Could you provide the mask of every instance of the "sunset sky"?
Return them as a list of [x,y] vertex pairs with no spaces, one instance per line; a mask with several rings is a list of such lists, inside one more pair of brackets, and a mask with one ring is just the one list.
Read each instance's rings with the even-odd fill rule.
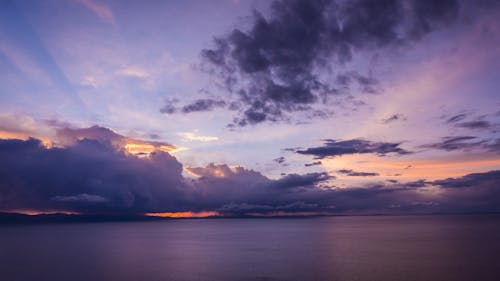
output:
[[48,0],[44,1],[0,1],[0,212],[159,215],[165,216],[359,214],[387,213],[500,212],[500,5],[495,1],[341,0],[295,1],[222,0],[218,1],[149,1]]

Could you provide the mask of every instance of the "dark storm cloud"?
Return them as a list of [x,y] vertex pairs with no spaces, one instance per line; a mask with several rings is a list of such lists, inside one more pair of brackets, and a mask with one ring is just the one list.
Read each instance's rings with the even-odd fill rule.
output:
[[401,143],[377,142],[370,141],[368,140],[358,139],[339,141],[329,139],[325,141],[323,146],[295,150],[296,153],[315,156],[318,159],[329,157],[341,156],[348,154],[360,154],[373,153],[382,156],[391,153],[402,155],[412,153],[400,147]]
[[367,172],[361,172],[355,171],[348,169],[342,169],[337,171],[339,173],[348,176],[360,177],[364,177],[379,176],[379,173]]
[[159,210],[164,204],[179,209],[186,201],[185,197],[188,193],[181,174],[182,166],[176,159],[165,152],[157,151],[145,159],[126,154],[109,144],[90,139],[83,139],[66,148],[46,148],[36,139],[24,140],[0,140],[0,200],[1,210],[59,210],[89,213],[140,213]]
[[[248,29],[236,28],[226,35],[215,38],[213,48],[202,50],[202,56],[208,63],[209,71],[222,82],[223,86],[230,92],[236,94],[241,106],[239,114],[233,123],[241,126],[269,121],[276,121],[289,118],[291,112],[300,112],[312,109],[315,104],[325,101],[330,95],[339,93],[356,83],[362,92],[375,93],[378,82],[373,76],[345,70],[344,66],[360,53],[367,53],[390,47],[399,47],[410,44],[435,29],[454,20],[459,13],[459,2],[454,0],[410,0],[404,1],[388,0],[374,1],[368,0],[346,1],[320,0],[306,1],[293,0],[291,1],[274,1],[271,5],[270,15],[266,17],[255,10],[251,25]],[[329,73],[328,77],[337,74],[337,81],[322,76],[318,73]]]

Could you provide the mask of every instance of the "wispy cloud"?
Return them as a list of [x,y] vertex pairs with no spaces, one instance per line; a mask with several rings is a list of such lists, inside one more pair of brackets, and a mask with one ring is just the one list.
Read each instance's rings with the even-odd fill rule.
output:
[[144,78],[148,77],[150,75],[145,70],[138,67],[128,67],[121,69],[116,72],[119,75],[127,77]]
[[116,23],[114,15],[110,7],[103,2],[104,1],[92,0],[77,0],[78,2],[82,4],[88,9],[91,11],[98,17],[102,20],[111,24],[116,27]]
[[197,135],[196,133],[190,132],[181,132],[177,134],[182,137],[182,138],[187,141],[191,141],[210,142],[219,140],[219,138],[215,136],[209,136]]

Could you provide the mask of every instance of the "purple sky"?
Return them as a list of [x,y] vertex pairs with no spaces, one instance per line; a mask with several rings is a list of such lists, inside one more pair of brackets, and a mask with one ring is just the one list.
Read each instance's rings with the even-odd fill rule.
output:
[[2,1],[0,8],[0,211],[102,213],[213,212],[223,214],[467,212],[499,211],[500,193],[500,86],[497,78],[500,71],[500,6],[492,1],[402,1],[145,1],[49,0],[45,1]]

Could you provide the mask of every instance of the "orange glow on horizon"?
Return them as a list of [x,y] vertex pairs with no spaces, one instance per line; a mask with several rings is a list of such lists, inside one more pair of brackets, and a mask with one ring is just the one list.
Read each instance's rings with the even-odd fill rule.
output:
[[217,216],[221,215],[218,212],[214,211],[208,211],[194,212],[189,211],[185,212],[173,212],[153,213],[147,213],[146,216],[158,217],[175,218],[200,218]]
[[[45,210],[47,211],[29,210],[9,210],[4,212],[13,213],[14,213],[33,216],[40,215],[63,214],[66,215],[79,215],[81,214],[77,212],[65,211]],[[5,211],[0,211],[3,212]]]

